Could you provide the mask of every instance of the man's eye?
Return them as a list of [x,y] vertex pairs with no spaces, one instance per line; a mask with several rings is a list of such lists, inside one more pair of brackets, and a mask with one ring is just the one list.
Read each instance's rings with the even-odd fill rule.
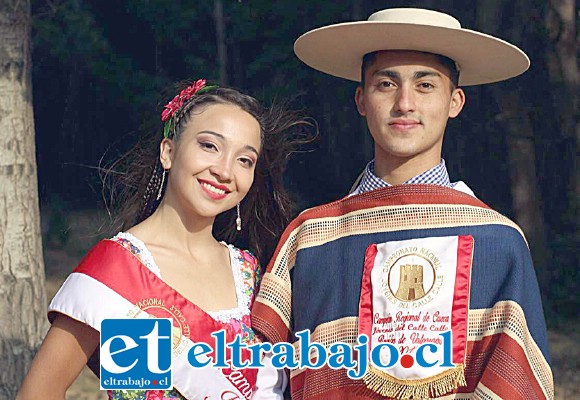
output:
[[379,83],[379,86],[386,88],[389,88],[394,86],[394,84],[392,82],[388,81],[383,81]]
[[430,83],[424,82],[419,85],[422,89],[430,89],[435,88],[433,87],[435,86]]

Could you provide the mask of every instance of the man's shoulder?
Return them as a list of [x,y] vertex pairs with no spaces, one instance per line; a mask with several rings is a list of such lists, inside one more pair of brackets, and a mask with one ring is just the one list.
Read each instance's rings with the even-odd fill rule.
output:
[[[474,196],[467,186],[461,182],[459,188],[449,188],[432,185],[403,185],[380,189],[361,194],[348,196],[335,201],[318,205],[304,210],[294,219],[288,227],[287,233],[297,233],[305,228],[325,231],[325,228],[338,227],[361,230],[354,225],[388,225],[391,229],[395,222],[397,230],[405,229],[406,224],[411,229],[422,227],[426,229],[461,227],[469,227],[486,232],[501,231],[498,237],[508,237],[526,242],[522,229],[512,220]],[[384,222],[376,222],[377,218]],[[381,230],[379,226],[374,231]]]
[[452,188],[431,184],[408,184],[386,187],[360,193],[350,194],[336,200],[311,207],[303,210],[294,220],[302,220],[327,215],[339,216],[354,211],[379,207],[387,207],[406,206],[412,204],[465,204],[485,208],[489,208],[486,204],[479,200],[464,182],[460,181]]

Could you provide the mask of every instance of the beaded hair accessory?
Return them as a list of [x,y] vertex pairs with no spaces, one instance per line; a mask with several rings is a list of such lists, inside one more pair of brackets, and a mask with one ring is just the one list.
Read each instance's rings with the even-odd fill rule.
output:
[[215,85],[206,86],[206,79],[200,79],[184,89],[167,104],[163,108],[161,119],[164,124],[164,129],[163,134],[165,138],[169,138],[175,130],[177,119],[175,117],[183,108],[183,107],[194,95],[203,93],[210,90],[219,87]]

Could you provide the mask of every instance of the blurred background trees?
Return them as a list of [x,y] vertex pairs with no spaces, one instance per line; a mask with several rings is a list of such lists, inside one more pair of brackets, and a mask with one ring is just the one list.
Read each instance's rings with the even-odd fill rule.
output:
[[580,197],[578,165],[580,134],[578,119],[578,6],[574,0],[398,1],[347,0],[334,2],[306,0],[207,0],[180,2],[153,0],[119,0],[111,3],[95,0],[32,0],[33,77],[40,197],[43,206],[58,203],[65,208],[103,208],[99,178],[96,168],[103,161],[110,161],[130,147],[146,131],[160,129],[160,108],[167,97],[158,96],[178,80],[202,77],[239,88],[267,101],[290,98],[295,108],[304,108],[319,123],[320,139],[292,160],[286,180],[299,202],[300,209],[343,197],[372,154],[372,141],[353,104],[354,83],[324,75],[305,66],[292,54],[293,41],[307,30],[331,23],[365,19],[373,12],[388,7],[424,7],[446,12],[458,18],[464,27],[499,36],[523,48],[533,61],[528,73],[504,83],[466,88],[467,105],[460,117],[449,124],[443,152],[452,179],[467,181],[479,198],[520,223],[529,239],[550,318],[576,315],[578,266],[578,204]]

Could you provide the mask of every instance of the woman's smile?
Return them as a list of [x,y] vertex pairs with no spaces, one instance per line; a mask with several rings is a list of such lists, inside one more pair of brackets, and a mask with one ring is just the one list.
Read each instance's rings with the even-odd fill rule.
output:
[[231,192],[226,186],[218,184],[218,183],[200,179],[197,179],[201,187],[208,196],[216,200],[220,200],[224,198]]

